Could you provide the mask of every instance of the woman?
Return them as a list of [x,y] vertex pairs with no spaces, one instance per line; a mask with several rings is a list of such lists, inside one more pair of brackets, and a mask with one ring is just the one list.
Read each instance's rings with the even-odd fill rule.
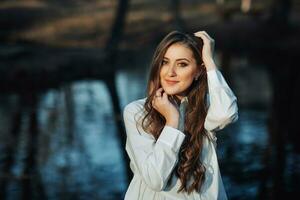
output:
[[134,176],[125,195],[125,200],[166,200],[205,199],[209,200],[220,199],[227,199],[221,177],[216,154],[216,141],[215,132],[223,128],[228,124],[237,120],[238,116],[237,99],[227,84],[221,73],[217,68],[213,59],[214,41],[205,31],[200,31],[192,35],[181,33],[177,31],[172,31],[159,44],[153,57],[148,86],[148,94],[146,98],[134,101],[127,105],[124,110],[124,119],[127,135],[126,150],[130,158],[130,166]]

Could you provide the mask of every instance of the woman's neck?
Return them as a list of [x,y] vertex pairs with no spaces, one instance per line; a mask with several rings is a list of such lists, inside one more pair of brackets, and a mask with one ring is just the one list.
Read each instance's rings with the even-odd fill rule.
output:
[[178,106],[180,105],[182,100],[184,97],[179,95],[173,95],[171,96],[174,101],[175,101]]

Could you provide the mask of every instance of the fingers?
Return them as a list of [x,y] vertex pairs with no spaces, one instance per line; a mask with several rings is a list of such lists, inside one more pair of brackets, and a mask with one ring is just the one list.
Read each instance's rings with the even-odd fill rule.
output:
[[162,96],[163,88],[160,88],[156,91],[155,96],[156,97],[161,97]]
[[193,34],[197,37],[199,37],[203,39],[203,40],[207,40],[214,41],[214,39],[210,37],[206,31],[199,31]]
[[199,37],[203,35],[207,37],[208,38],[212,39],[208,34],[206,31],[199,31],[193,34],[196,36],[200,36]]
[[161,100],[162,98],[160,97],[165,97],[163,96],[167,94],[163,91],[163,88],[159,88],[155,93],[155,95],[152,101],[152,106],[155,108],[157,108],[156,104],[157,106],[157,100]]
[[159,88],[156,92],[154,97],[153,100],[155,101],[160,100],[164,100],[167,95],[166,92],[164,92],[163,88]]
[[163,92],[162,99],[164,100],[168,100],[168,96],[166,92]]

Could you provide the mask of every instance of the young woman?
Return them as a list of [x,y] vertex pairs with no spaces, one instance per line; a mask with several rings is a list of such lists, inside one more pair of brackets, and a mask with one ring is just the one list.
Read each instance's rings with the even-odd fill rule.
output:
[[221,73],[217,68],[213,59],[214,41],[205,31],[200,31],[192,35],[182,33],[177,31],[172,31],[159,43],[153,58],[148,85],[148,93],[146,98],[134,101],[126,106],[123,113],[127,136],[126,150],[131,160],[130,165],[134,175],[125,196],[125,200],[182,200],[197,199],[214,200],[218,199],[222,200],[227,199],[220,173],[216,152],[216,139],[215,132],[238,119],[237,99],[227,84]]

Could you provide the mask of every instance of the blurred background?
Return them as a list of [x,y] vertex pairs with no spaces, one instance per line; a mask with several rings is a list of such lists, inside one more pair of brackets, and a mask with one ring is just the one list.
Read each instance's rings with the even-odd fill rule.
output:
[[125,105],[134,100],[144,97],[151,58],[158,43],[171,30],[179,30],[192,33],[201,30],[206,30],[216,41],[215,60],[238,99],[239,111],[239,120],[218,133],[218,152],[223,180],[230,199],[294,199],[293,195],[300,196],[300,132],[298,126],[299,121],[300,77],[299,69],[300,47],[300,1],[296,0],[111,0],[1,0],[0,5],[0,183],[0,199],[73,199],[122,200],[131,177],[124,145],[126,137],[122,119],[122,111]]

